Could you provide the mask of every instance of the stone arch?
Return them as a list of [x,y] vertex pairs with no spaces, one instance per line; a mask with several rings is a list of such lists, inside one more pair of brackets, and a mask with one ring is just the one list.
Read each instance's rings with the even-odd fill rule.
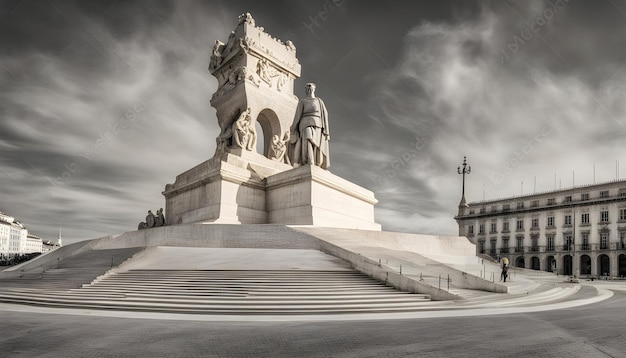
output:
[[554,266],[556,266],[556,261],[554,256],[550,255],[551,256],[547,256],[544,263],[545,271],[550,272],[554,272]]
[[618,257],[618,275],[621,277],[626,277],[626,255],[624,254],[620,254]]
[[518,256],[520,257],[517,257],[515,262],[515,266],[519,268],[524,268],[525,266],[525,261],[523,256]]
[[530,258],[530,268],[534,270],[540,270],[540,260],[538,257],[534,256]]
[[609,256],[605,254],[602,254],[597,257],[598,276],[603,276],[606,274],[610,275],[611,274],[610,269],[610,260]]
[[562,263],[563,273],[565,275],[572,275],[572,256],[570,255],[564,255],[562,260],[563,264]]
[[279,119],[276,113],[272,109],[266,108],[260,111],[256,119],[256,123],[258,123],[262,129],[262,133],[257,133],[257,140],[263,140],[263,151],[261,154],[267,157],[269,153],[269,148],[271,140],[274,135],[278,135],[282,137],[281,128],[281,124]]
[[591,273],[591,260],[590,256],[584,254],[580,256],[580,274],[583,275],[590,275]]

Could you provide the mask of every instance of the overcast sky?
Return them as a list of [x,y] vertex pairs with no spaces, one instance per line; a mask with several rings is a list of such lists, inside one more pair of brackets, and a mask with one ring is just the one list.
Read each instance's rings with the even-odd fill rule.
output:
[[207,71],[211,47],[217,38],[225,42],[242,12],[251,12],[257,23],[276,38],[295,42],[303,76],[296,81],[296,94],[301,97],[306,82],[317,82],[317,95],[324,99],[330,114],[332,172],[374,191],[378,199],[376,215],[384,230],[455,235],[457,228],[454,218],[461,195],[461,176],[455,173],[465,154],[472,168],[466,184],[466,200],[477,201],[593,183],[600,182],[617,178],[616,161],[622,162],[621,176],[626,172],[626,1],[364,1],[360,0],[242,1],[14,1],[0,1],[0,210],[21,220],[32,232],[46,239],[55,239],[61,225],[65,244],[135,229],[148,210],[166,206],[161,191],[176,175],[212,157],[219,128],[209,100],[218,83]]

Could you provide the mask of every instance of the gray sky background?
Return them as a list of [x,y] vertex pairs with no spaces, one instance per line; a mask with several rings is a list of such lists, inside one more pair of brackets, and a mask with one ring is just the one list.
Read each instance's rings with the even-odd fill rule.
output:
[[53,240],[62,225],[65,244],[135,229],[148,210],[165,206],[161,192],[179,173],[213,156],[219,126],[209,101],[217,82],[207,71],[211,46],[217,38],[224,42],[237,23],[238,15],[247,11],[274,37],[295,42],[303,76],[295,84],[299,97],[306,82],[316,82],[330,112],[332,172],[376,192],[379,203],[375,214],[385,230],[454,235],[458,229],[453,219],[460,198],[461,178],[455,171],[466,154],[473,169],[467,180],[466,198],[471,202],[589,183],[598,182],[616,179],[616,161],[622,162],[625,174],[626,94],[626,1],[355,1],[116,1],[86,2],[81,1],[0,1],[0,210],[19,219],[34,233]]

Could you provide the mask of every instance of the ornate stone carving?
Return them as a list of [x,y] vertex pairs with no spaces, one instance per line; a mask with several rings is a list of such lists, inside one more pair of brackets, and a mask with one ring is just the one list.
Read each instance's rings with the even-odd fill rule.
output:
[[255,128],[252,124],[250,113],[250,108],[241,113],[239,117],[235,122],[233,126],[234,127],[232,131],[234,140],[232,144],[236,147],[251,151],[255,149],[257,140],[257,136]]
[[240,148],[249,151],[251,151],[255,149],[257,141],[257,134],[250,115],[250,108],[248,108],[240,113],[238,117],[231,126],[225,129],[216,139],[217,145],[216,154],[225,152],[225,149],[230,147],[235,148]]
[[269,158],[275,161],[284,163],[291,164],[289,158],[286,154],[287,150],[287,145],[290,139],[290,135],[288,131],[284,133],[282,138],[278,135],[274,135],[271,142],[270,149]]
[[247,23],[253,26],[255,26],[255,21],[252,16],[249,12],[247,12],[245,13],[240,15],[239,18],[239,24],[246,22]]
[[224,50],[226,46],[222,41],[216,40],[213,48],[210,62],[209,69],[211,71],[215,70],[221,63],[223,58],[222,55]]

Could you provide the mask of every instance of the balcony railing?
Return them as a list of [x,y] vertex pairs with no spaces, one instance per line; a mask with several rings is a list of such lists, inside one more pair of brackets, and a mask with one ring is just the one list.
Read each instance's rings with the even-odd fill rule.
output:
[[619,242],[610,242],[605,245],[594,243],[571,245],[563,244],[546,246],[540,245],[535,245],[520,247],[501,247],[494,250],[490,249],[488,254],[495,255],[496,253],[503,254],[523,254],[528,253],[532,254],[539,253],[584,253],[588,253],[593,251],[616,250],[623,250],[626,255],[626,245]]

